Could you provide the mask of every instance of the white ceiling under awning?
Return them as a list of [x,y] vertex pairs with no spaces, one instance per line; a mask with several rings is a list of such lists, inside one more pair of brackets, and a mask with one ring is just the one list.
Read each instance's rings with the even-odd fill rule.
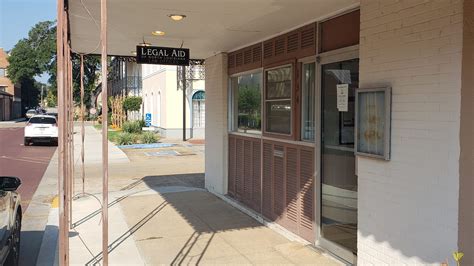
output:
[[[131,56],[137,44],[145,41],[155,46],[176,47],[190,48],[191,58],[200,59],[209,57],[220,52],[226,52],[250,44],[254,43],[315,20],[325,18],[355,7],[359,4],[359,0],[108,0],[108,51],[109,55]],[[73,52],[100,54],[100,0],[69,0],[70,34]],[[168,14],[182,14],[187,16],[183,21],[175,22],[169,18]],[[165,32],[166,36],[152,36],[151,31],[160,30]]]

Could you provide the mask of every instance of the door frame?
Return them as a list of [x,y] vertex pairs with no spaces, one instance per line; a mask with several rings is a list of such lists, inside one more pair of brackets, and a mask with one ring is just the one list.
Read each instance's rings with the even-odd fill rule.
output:
[[[314,201],[315,223],[315,245],[320,246],[341,259],[352,264],[356,264],[357,260],[357,256],[350,251],[339,245],[323,238],[321,232],[321,201],[322,197],[321,186],[321,119],[321,109],[322,105],[321,98],[321,87],[322,77],[321,73],[322,65],[359,58],[359,45],[355,45],[353,46],[347,47],[319,54],[316,58],[316,74],[315,111],[315,165],[316,172],[315,173]],[[357,157],[354,155],[355,163],[355,172],[357,175]]]

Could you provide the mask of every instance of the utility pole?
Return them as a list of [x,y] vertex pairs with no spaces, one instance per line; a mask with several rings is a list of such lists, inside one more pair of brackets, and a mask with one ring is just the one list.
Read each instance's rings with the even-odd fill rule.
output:
[[182,66],[182,79],[183,97],[183,136],[183,141],[186,141],[186,66]]

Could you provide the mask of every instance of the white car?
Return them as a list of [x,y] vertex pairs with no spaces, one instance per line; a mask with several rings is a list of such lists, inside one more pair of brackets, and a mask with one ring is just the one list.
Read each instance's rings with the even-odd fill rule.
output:
[[31,117],[27,123],[24,129],[24,145],[28,147],[31,143],[38,142],[48,142],[52,144],[57,146],[58,142],[58,130],[57,121],[55,116],[47,115],[36,115]]
[[31,109],[27,111],[26,114],[26,118],[30,119],[32,117],[37,114],[37,111],[35,109]]

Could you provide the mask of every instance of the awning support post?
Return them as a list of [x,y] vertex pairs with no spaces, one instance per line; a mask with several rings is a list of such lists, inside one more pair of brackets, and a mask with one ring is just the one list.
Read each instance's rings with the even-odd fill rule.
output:
[[81,168],[82,190],[83,195],[85,192],[85,153],[84,149],[85,135],[84,114],[85,110],[84,101],[84,57],[82,53],[80,56],[80,90],[81,106],[80,111],[81,109]]
[[102,245],[103,265],[108,266],[108,140],[107,142],[108,134],[108,107],[107,68],[107,0],[101,0],[101,59],[102,81],[102,156],[103,184],[102,217]]

